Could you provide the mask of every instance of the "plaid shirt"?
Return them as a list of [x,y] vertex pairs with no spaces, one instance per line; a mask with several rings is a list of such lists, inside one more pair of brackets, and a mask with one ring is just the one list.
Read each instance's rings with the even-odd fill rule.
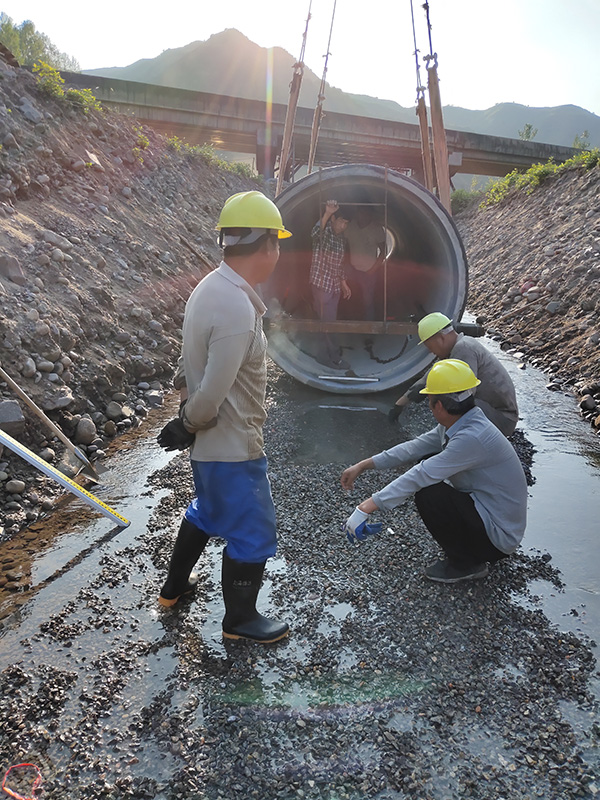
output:
[[321,229],[320,222],[316,223],[311,233],[313,250],[309,282],[314,286],[329,292],[341,292],[341,281],[345,279],[345,272],[342,265],[345,252],[345,239],[343,234],[337,236],[332,230],[330,221],[328,221],[324,229]]

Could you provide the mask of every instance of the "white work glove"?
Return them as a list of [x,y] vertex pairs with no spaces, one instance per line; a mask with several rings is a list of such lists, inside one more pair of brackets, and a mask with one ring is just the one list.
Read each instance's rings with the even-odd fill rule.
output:
[[369,525],[366,524],[369,515],[361,510],[357,507],[345,524],[344,531],[348,540],[351,544],[357,544],[364,540],[369,536],[379,533],[383,527],[383,523],[376,523]]

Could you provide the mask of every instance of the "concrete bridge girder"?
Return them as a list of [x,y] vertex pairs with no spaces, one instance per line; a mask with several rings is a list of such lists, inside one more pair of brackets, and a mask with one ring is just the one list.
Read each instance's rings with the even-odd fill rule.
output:
[[[193,144],[209,143],[222,150],[256,154],[258,171],[270,178],[280,149],[287,106],[273,103],[270,109],[271,125],[267,126],[267,102],[101,77],[79,73],[62,73],[68,83],[90,88],[102,103],[136,117],[166,134],[177,135]],[[325,111],[322,121],[315,161],[316,165],[328,166],[343,163],[375,163],[397,169],[410,169],[418,177],[422,170],[419,125]],[[573,148],[451,130],[446,130],[451,174],[460,173],[502,176],[516,168],[523,169],[552,157],[559,163],[575,154]],[[313,117],[313,109],[297,108],[293,147],[295,161],[307,163]]]

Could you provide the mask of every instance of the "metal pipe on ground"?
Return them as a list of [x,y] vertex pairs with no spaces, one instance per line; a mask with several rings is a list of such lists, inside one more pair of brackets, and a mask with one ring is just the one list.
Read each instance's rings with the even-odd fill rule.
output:
[[[293,238],[281,241],[281,256],[271,279],[261,287],[268,309],[265,322],[271,358],[289,374],[303,383],[329,392],[355,394],[376,392],[410,383],[427,369],[435,357],[418,343],[417,322],[431,311],[441,311],[456,322],[461,319],[467,299],[468,269],[463,245],[451,217],[434,195],[419,183],[397,172],[374,165],[351,164],[322,170],[307,176],[282,192],[276,200],[287,228],[293,232]],[[333,198],[352,209],[365,205],[371,208],[377,221],[386,226],[387,260],[377,275],[375,320],[366,320],[359,287],[354,285],[350,301],[340,301],[337,320],[331,323],[320,322],[313,313],[309,280],[312,249],[311,231],[321,214],[326,200]],[[351,369],[345,371],[326,368],[319,360],[322,338],[327,335],[334,341]]]

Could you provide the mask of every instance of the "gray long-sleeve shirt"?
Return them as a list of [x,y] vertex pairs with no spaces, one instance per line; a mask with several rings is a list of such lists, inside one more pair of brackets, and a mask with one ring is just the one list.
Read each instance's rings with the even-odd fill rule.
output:
[[189,398],[185,407],[184,420],[188,428],[196,430],[196,438],[191,451],[191,460],[234,462],[256,459],[264,456],[262,429],[266,416],[265,405],[266,377],[266,339],[262,329],[262,316],[266,309],[258,294],[242,277],[222,261],[219,268],[204,277],[191,294],[186,306],[183,328],[183,347],[175,387],[187,385]]
[[408,442],[401,444],[372,457],[376,469],[384,469],[425,458],[372,497],[379,510],[392,509],[424,487],[445,481],[458,490],[469,493],[484,524],[489,539],[496,548],[505,553],[512,553],[523,539],[526,523],[527,487],[523,469],[514,449],[501,432],[490,422],[479,408],[475,407],[462,416],[448,430],[440,424],[430,431]]
[[[507,371],[501,363],[485,346],[475,338],[468,337],[460,333],[449,357],[461,360],[467,363],[481,383],[475,390],[475,402],[479,401],[490,406],[516,425],[518,421],[518,409],[514,384]],[[426,386],[426,376],[411,386],[407,393],[410,400],[414,402],[420,402],[425,396],[419,394],[420,390]]]

